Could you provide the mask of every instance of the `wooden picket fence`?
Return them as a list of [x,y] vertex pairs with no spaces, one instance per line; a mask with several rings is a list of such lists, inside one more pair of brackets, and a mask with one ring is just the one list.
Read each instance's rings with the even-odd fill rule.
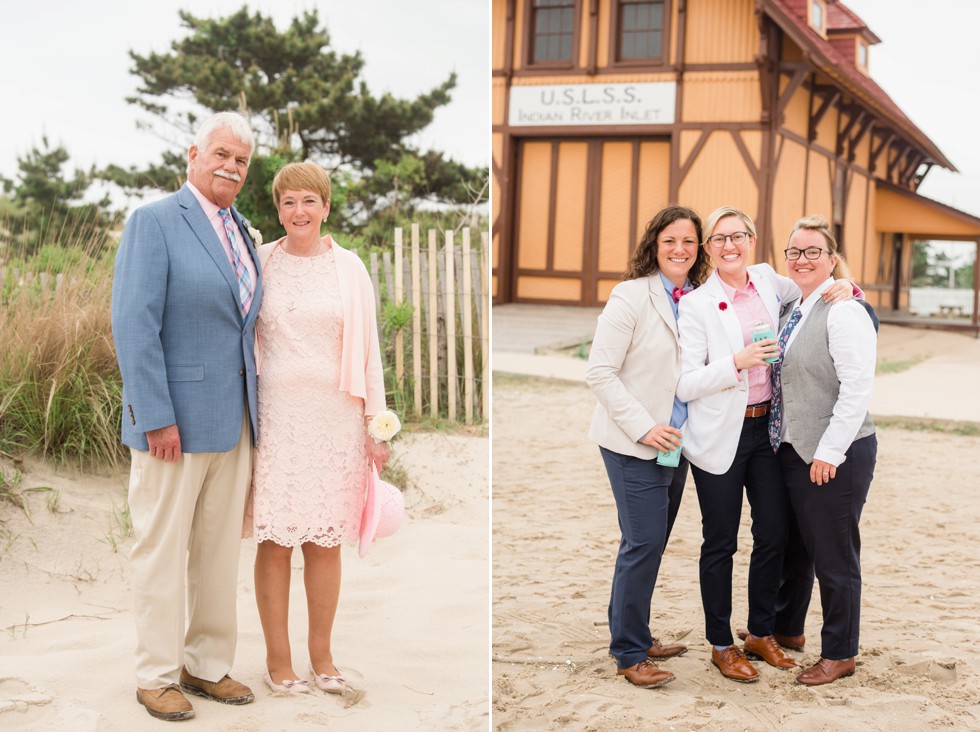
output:
[[440,247],[438,231],[430,229],[423,244],[419,225],[412,224],[408,243],[401,227],[394,230],[394,252],[370,253],[370,270],[376,294],[380,326],[385,302],[411,305],[411,317],[405,325],[394,330],[393,344],[382,341],[384,350],[394,355],[393,389],[400,408],[418,417],[429,416],[469,424],[486,420],[489,415],[489,325],[490,309],[488,232],[481,232],[479,246],[474,246],[469,228],[462,228],[459,238],[453,230],[444,231]]

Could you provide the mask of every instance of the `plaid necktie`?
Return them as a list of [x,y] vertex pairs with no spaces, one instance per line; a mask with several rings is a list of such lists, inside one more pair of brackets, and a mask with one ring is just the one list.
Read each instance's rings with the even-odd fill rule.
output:
[[229,241],[233,257],[233,263],[238,283],[241,304],[240,308],[243,320],[248,311],[253,294],[249,272],[243,261],[241,252],[235,234],[236,225],[227,208],[223,208],[218,210],[223,223],[224,229]]
[[778,342],[780,351],[779,360],[772,367],[772,399],[768,426],[770,443],[774,451],[777,451],[780,443],[782,396],[781,391],[781,367],[786,346],[791,333],[799,322],[802,316],[800,308],[795,308],[780,335]]

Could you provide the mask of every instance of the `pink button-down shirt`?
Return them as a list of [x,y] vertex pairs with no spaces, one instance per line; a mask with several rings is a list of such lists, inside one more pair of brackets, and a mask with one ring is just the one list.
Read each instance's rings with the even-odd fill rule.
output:
[[[223,247],[234,274],[234,256],[219,212],[221,208],[208,199],[188,180],[186,185],[198,201],[217,235]],[[257,281],[257,271],[247,245],[243,240],[238,240],[238,245],[244,265],[248,271],[253,292]],[[248,305],[245,309],[246,314],[249,310],[254,299],[249,301]]]
[[[767,322],[772,328],[773,323],[759,293],[752,282],[750,273],[748,283],[745,288],[737,290],[718,278],[721,285],[733,305],[742,330],[743,341],[746,346],[752,343],[752,330],[755,323],[759,321]],[[772,395],[770,365],[748,368],[748,404],[752,405],[769,402]]]

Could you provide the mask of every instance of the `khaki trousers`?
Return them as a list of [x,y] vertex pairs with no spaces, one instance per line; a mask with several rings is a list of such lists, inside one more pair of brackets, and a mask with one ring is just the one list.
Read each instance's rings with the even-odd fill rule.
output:
[[239,443],[228,453],[183,453],[177,463],[160,461],[143,451],[133,450],[128,498],[135,539],[130,558],[137,635],[136,674],[138,687],[153,690],[178,682],[180,669],[184,665],[192,676],[216,682],[230,671],[234,658],[237,635],[236,595],[244,502],[252,468],[251,427],[246,407]]

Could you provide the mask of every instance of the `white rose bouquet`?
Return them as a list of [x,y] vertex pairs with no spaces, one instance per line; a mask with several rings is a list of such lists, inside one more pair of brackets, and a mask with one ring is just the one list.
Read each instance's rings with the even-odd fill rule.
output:
[[367,428],[368,434],[376,443],[388,442],[399,432],[401,425],[399,420],[396,414],[389,410],[384,410],[372,418],[369,423]]

